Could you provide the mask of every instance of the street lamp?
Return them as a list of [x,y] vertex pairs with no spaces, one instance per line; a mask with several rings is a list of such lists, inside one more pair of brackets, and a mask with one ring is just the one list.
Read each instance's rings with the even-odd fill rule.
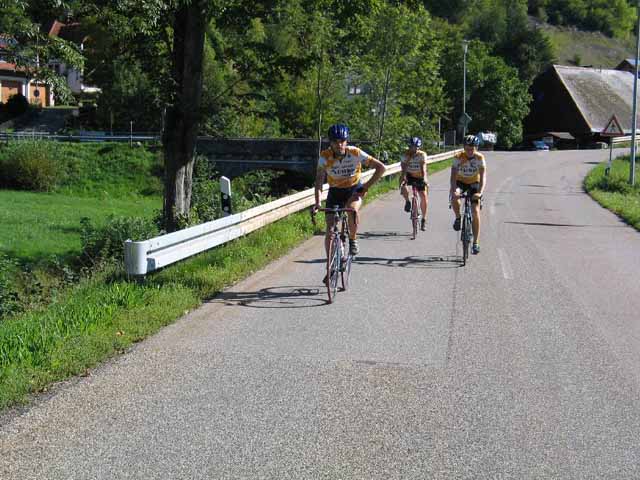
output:
[[637,29],[636,33],[637,37],[636,47],[635,68],[633,96],[632,121],[632,133],[631,154],[629,182],[633,187],[635,184],[635,170],[636,148],[637,111],[637,92],[638,74],[639,72],[638,65],[640,54],[640,0],[638,0],[637,7]]
[[[469,40],[463,40],[463,53],[464,51],[463,60],[463,113],[462,117],[466,119],[466,59],[468,48]],[[466,131],[467,125],[465,120],[463,123],[463,140],[466,135]]]

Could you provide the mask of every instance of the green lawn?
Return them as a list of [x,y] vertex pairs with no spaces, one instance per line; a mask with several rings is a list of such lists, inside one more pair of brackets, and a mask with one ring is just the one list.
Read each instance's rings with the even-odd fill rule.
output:
[[585,188],[594,199],[603,206],[617,214],[629,224],[640,230],[640,178],[636,172],[636,187],[631,187],[628,182],[630,169],[629,156],[613,160],[609,178],[605,176],[606,163],[602,163],[593,169],[585,179]]
[[89,217],[94,225],[103,225],[108,215],[153,217],[162,206],[162,199],[157,196],[132,196],[125,198],[112,197],[106,194],[99,198],[69,196],[56,193],[39,193],[22,191],[0,190],[0,253],[4,253],[24,261],[35,261],[55,255],[80,254],[80,218]]
[[7,189],[0,189],[0,252],[26,263],[46,261],[53,256],[77,256],[81,251],[80,219],[86,216],[95,227],[102,226],[109,215],[152,218],[162,206],[161,160],[156,152],[146,148],[131,148],[127,145],[62,143],[47,141],[24,141],[0,146],[0,162],[9,167],[21,159],[43,151],[58,168],[54,191],[50,193]]

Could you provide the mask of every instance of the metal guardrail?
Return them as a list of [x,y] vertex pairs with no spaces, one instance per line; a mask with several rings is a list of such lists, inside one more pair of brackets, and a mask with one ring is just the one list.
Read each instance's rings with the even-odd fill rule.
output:
[[[631,134],[630,136],[612,137],[611,139],[611,143],[613,144],[620,143],[631,142],[632,138]],[[636,142],[640,141],[640,135],[636,135]]]
[[[142,276],[181,260],[238,238],[291,214],[309,207],[315,203],[314,187],[239,213],[143,241],[134,241],[128,240],[124,243],[125,267],[128,275]],[[432,163],[449,158],[462,150],[458,149],[428,157],[427,163]],[[387,166],[384,176],[400,173],[400,162]],[[367,170],[361,177],[365,181],[373,175],[374,170]],[[321,199],[325,200],[329,186],[325,183]]]
[[160,135],[126,134],[125,133],[112,135],[104,134],[70,134],[66,135],[60,134],[52,134],[48,132],[28,131],[20,132],[0,132],[0,141],[11,141],[15,140],[19,141],[36,140],[48,140],[78,142],[139,142],[160,141]]

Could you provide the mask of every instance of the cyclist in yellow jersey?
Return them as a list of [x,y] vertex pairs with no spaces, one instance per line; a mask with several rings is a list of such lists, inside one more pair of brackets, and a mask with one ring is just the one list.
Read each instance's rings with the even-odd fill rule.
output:
[[[341,208],[352,208],[358,211],[369,188],[381,178],[385,170],[384,164],[357,147],[346,145],[350,134],[348,126],[341,124],[336,124],[329,128],[328,133],[330,144],[329,148],[321,152],[319,159],[315,185],[315,209],[320,208],[320,195],[326,177],[330,186],[326,203],[328,209],[337,205]],[[352,255],[357,255],[359,251],[357,240],[357,227],[354,214],[349,214],[349,250]],[[327,214],[326,219],[327,224],[325,242],[325,246],[328,253],[330,238],[329,234],[333,225],[333,217]],[[361,182],[362,167],[375,168],[374,174],[365,184]]]
[[412,137],[409,141],[409,148],[402,157],[401,162],[402,173],[400,176],[400,186],[401,194],[405,200],[404,211],[411,212],[411,203],[409,200],[409,190],[406,186],[415,186],[418,191],[422,215],[421,226],[421,230],[425,231],[428,206],[427,160],[427,153],[419,149],[422,145],[422,140],[418,137]]
[[478,152],[479,139],[473,135],[467,135],[464,139],[464,150],[454,158],[451,170],[450,185],[450,192],[451,204],[455,214],[453,229],[459,231],[461,227],[460,200],[460,193],[468,191],[472,193],[472,224],[473,238],[472,253],[477,255],[480,251],[479,241],[480,225],[480,201],[486,185],[486,164],[484,155]]

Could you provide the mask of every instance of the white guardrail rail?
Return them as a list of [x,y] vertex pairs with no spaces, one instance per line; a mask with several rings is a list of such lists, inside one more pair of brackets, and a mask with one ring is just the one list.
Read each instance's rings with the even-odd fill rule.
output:
[[[133,276],[142,276],[181,260],[215,247],[240,237],[291,214],[309,207],[315,203],[314,187],[303,191],[229,216],[143,241],[125,241],[124,246],[126,273]],[[450,158],[462,150],[458,149],[430,156],[427,163],[432,163]],[[385,176],[400,173],[400,162],[386,166]],[[367,170],[361,177],[365,181],[373,175],[374,170]],[[329,186],[325,183],[321,199],[325,200]]]
[[[629,135],[627,136],[613,137],[611,138],[611,142],[612,144],[630,142],[632,141],[632,137],[633,136]],[[640,139],[640,135],[636,135],[636,141],[637,143]]]

